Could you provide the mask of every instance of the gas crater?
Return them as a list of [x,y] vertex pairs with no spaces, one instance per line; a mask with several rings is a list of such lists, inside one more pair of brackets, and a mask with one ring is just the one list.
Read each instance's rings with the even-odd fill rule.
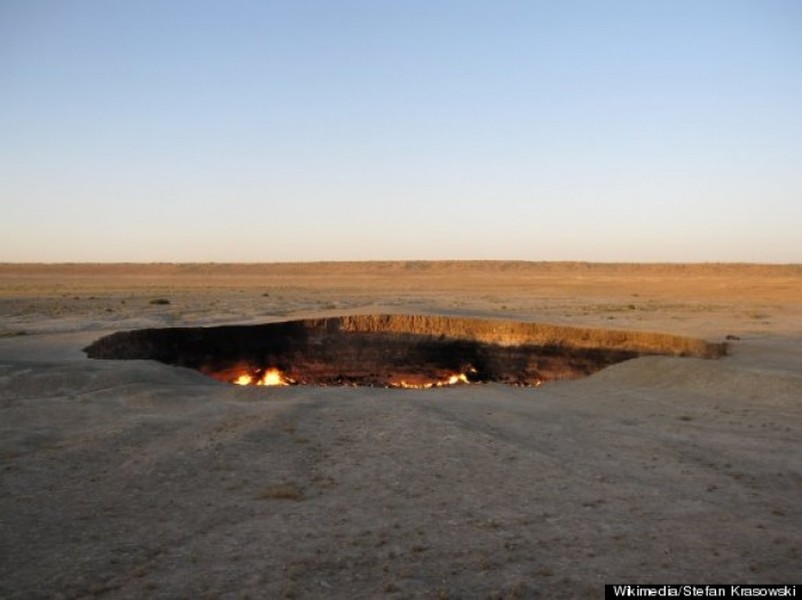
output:
[[83,350],[92,359],[148,359],[197,370],[221,382],[243,385],[309,385],[423,388],[490,382],[532,387],[548,381],[583,377],[619,362],[646,355],[660,355],[716,358],[726,354],[726,344],[659,333],[581,328],[502,320],[489,320],[427,315],[356,315],[261,324],[147,329],[120,332],[105,336]]

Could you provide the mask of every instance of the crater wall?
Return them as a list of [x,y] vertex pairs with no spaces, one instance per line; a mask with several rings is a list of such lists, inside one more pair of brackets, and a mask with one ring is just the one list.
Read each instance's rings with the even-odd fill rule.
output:
[[702,340],[665,334],[567,327],[521,322],[423,315],[360,315],[238,326],[148,329],[115,333],[98,340],[84,350],[91,359],[148,359],[196,369],[223,381],[235,381],[240,374],[278,368],[291,381],[302,384],[386,386],[405,382],[416,386],[432,384],[462,373],[470,381],[533,385],[547,381],[585,376],[610,365],[639,356],[656,354],[713,358],[724,355],[727,346]]

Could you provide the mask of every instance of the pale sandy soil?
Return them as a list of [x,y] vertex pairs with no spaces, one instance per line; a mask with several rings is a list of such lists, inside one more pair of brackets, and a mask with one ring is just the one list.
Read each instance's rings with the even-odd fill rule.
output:
[[[609,582],[799,582],[802,538],[802,267],[481,263],[374,263],[297,265],[0,266],[0,598],[102,597],[399,598],[600,598]],[[381,312],[459,315],[675,333],[719,341],[734,335],[730,355],[720,360],[650,357],[621,363],[586,379],[527,388],[481,385],[432,390],[316,388],[243,388],[216,383],[195,372],[142,361],[90,361],[80,349],[106,332],[139,327],[273,321],[297,317]]]

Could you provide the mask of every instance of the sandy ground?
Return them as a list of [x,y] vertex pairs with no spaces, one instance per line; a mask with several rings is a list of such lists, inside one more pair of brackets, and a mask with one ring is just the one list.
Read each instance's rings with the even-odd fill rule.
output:
[[[601,598],[605,582],[799,582],[802,547],[802,267],[484,263],[373,263],[369,264],[73,266],[0,265],[0,598],[215,598]],[[317,388],[244,388],[217,383],[195,372],[144,361],[91,361],[80,349],[106,332],[139,327],[273,321],[295,317],[377,312],[444,314],[668,332],[719,340],[735,335],[730,355],[719,360],[648,357],[622,363],[586,379],[527,388],[481,385],[428,390]]]

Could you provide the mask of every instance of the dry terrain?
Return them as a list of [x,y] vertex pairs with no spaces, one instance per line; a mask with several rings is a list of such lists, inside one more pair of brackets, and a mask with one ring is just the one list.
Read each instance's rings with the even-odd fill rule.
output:
[[[604,582],[799,582],[802,550],[802,265],[614,265],[506,262],[396,262],[285,265],[0,265],[0,598],[602,598]],[[154,362],[89,360],[81,349],[107,333],[147,327],[273,322],[297,318],[393,313],[481,318],[671,334],[729,343],[728,355],[718,359],[649,356],[622,362],[586,378],[527,388],[488,383],[421,390],[324,387],[243,387],[220,383],[191,370]]]

